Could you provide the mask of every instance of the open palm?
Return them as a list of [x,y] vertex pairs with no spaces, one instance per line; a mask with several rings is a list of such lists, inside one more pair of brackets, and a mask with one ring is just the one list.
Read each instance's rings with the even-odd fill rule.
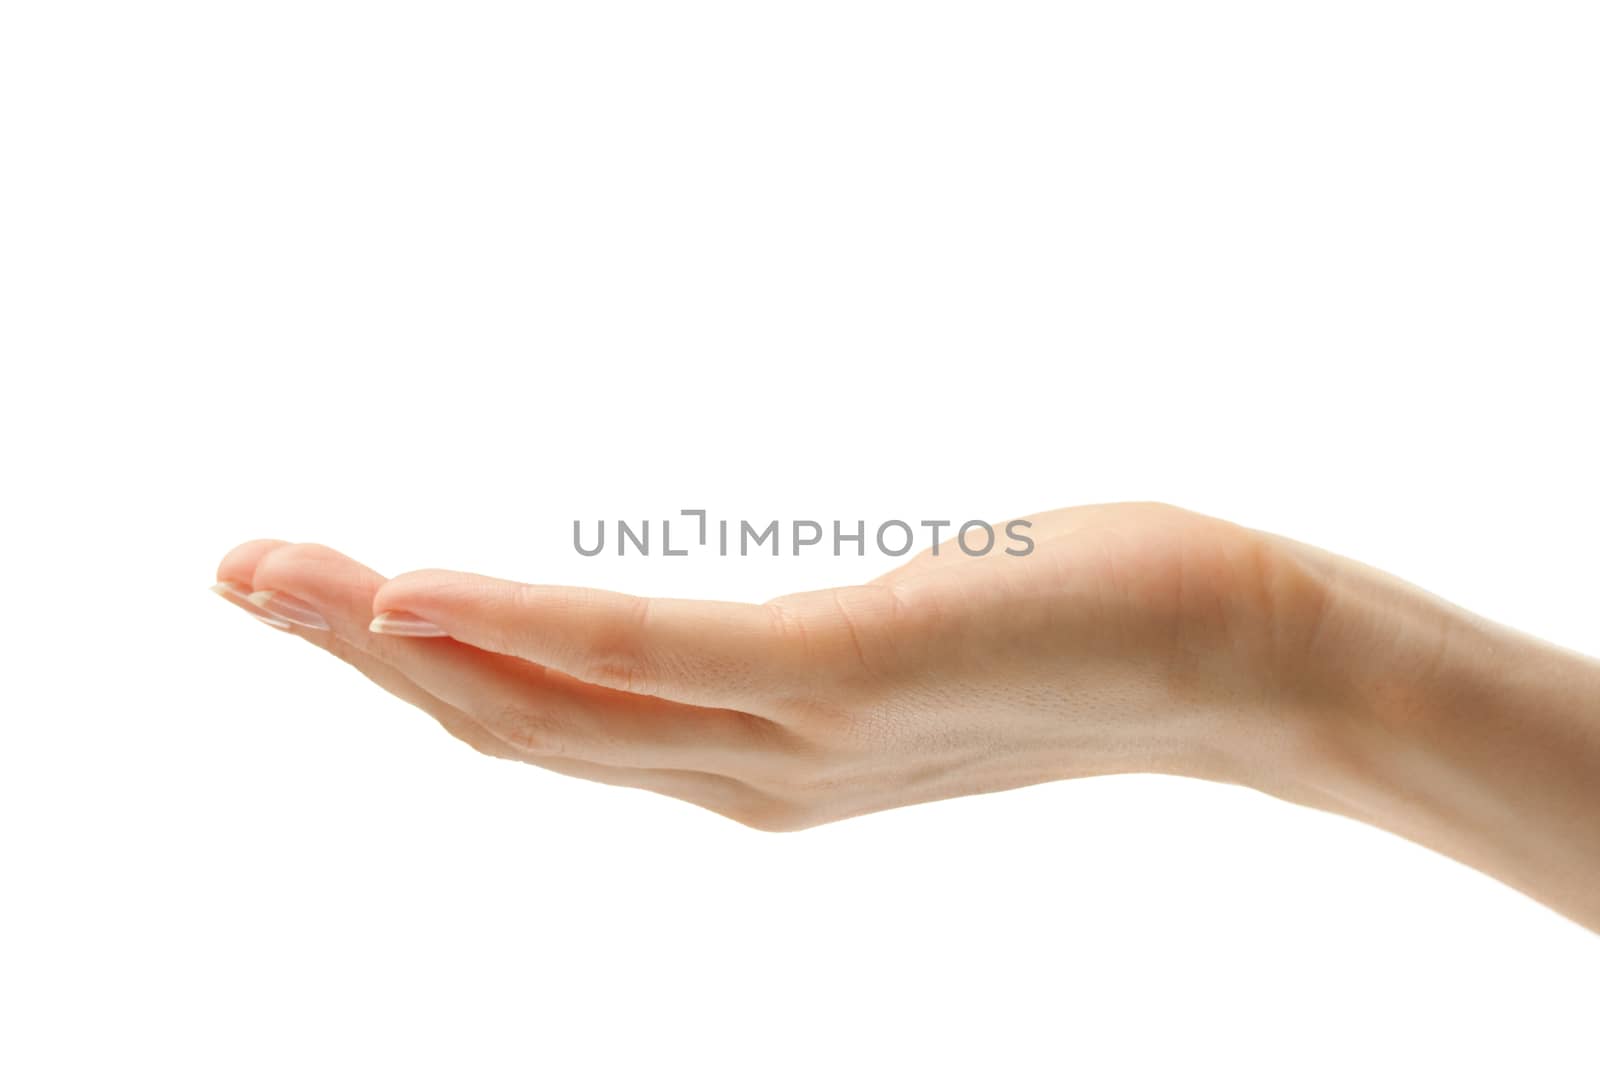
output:
[[254,540],[231,551],[218,568],[220,593],[350,663],[480,751],[579,777],[673,795],[761,829],[792,829],[904,804],[1091,774],[1156,770],[1229,779],[1239,736],[1277,737],[1283,718],[1274,714],[1317,630],[1322,585],[1276,538],[1159,504],[1072,508],[1031,517],[1032,553],[971,557],[949,542],[868,584],[795,594],[759,604],[641,598],[599,590],[522,584],[457,572],[422,570],[389,580],[325,546]]

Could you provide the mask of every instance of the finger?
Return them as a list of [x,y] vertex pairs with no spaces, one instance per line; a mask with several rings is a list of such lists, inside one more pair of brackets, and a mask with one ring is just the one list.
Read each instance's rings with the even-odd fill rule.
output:
[[522,757],[570,758],[621,767],[697,770],[743,778],[747,771],[780,754],[781,729],[763,720],[728,709],[695,707],[609,690],[550,673],[536,665],[449,639],[421,641],[370,633],[370,605],[382,578],[355,561],[318,545],[289,545],[271,550],[259,560],[251,580],[256,591],[271,591],[265,606],[274,610],[283,594],[322,619],[339,639],[395,668],[419,687],[468,715]]
[[[507,746],[458,710],[449,707],[425,694],[396,671],[344,642],[326,628],[298,626],[249,599],[256,569],[267,554],[290,543],[275,539],[261,539],[241,544],[225,555],[217,570],[218,585],[212,587],[232,603],[280,628],[294,631],[296,635],[350,664],[369,678],[395,695],[432,714],[449,733],[484,754],[506,758],[514,758]],[[382,576],[372,573],[369,584],[375,586],[382,583]]]
[[723,776],[691,771],[613,767],[572,759],[543,759],[521,756],[475,722],[470,716],[438,699],[391,666],[326,631],[300,631],[299,636],[324,648],[394,695],[428,713],[451,734],[485,755],[519,760],[559,774],[605,784],[641,789],[665,795],[736,818],[745,817],[771,803],[770,799],[751,786]]
[[229,551],[219,564],[216,574],[217,582],[211,587],[214,592],[260,621],[279,629],[288,629],[283,621],[250,602],[247,597],[254,591],[249,587],[254,569],[260,558],[273,549],[287,543],[279,540],[263,539],[244,543]]
[[269,551],[287,544],[284,540],[270,539],[259,539],[243,543],[230,550],[219,563],[215,576],[219,582],[232,581],[247,587],[251,581],[256,565]]
[[414,684],[399,671],[349,644],[327,630],[299,630],[295,634],[354,667],[369,679],[397,697],[428,713],[449,733],[482,754],[505,759],[520,758],[510,747],[460,710],[450,706]]
[[803,687],[804,672],[799,661],[800,644],[783,628],[781,615],[755,604],[644,598],[593,589],[521,584],[473,574],[429,569],[402,575],[384,584],[371,606],[382,628],[388,612],[433,624],[456,641],[550,667],[602,687],[692,703],[744,707],[756,710]]

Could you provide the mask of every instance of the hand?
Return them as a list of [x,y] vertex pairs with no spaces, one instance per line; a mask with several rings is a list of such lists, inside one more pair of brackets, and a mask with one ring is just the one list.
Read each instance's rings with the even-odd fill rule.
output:
[[[418,571],[390,580],[325,547],[258,540],[234,549],[218,568],[225,596],[347,661],[481,751],[583,778],[666,793],[762,829],[789,830],[906,804],[1093,774],[1153,771],[1230,781],[1375,822],[1467,860],[1575,912],[1597,907],[1592,889],[1577,889],[1558,855],[1580,843],[1590,864],[1600,859],[1593,819],[1593,721],[1560,701],[1593,709],[1593,664],[1567,657],[1529,673],[1588,681],[1562,685],[1550,721],[1509,715],[1532,747],[1588,740],[1518,784],[1523,810],[1540,817],[1564,879],[1526,858],[1529,829],[1502,817],[1493,826],[1507,843],[1487,842],[1480,830],[1501,800],[1481,727],[1463,740],[1442,740],[1440,722],[1460,712],[1452,695],[1489,693],[1472,675],[1487,649],[1537,657],[1527,642],[1382,574],[1286,539],[1157,504],[1072,508],[1032,517],[1032,554],[968,556],[950,542],[865,585],[788,595],[762,605],[644,598],[594,590],[521,584],[451,571]],[[1443,794],[1419,803],[1419,782]]]
[[[1277,684],[1291,682],[1298,644],[1315,619],[1316,586],[1269,551],[1265,537],[1235,526],[1152,504],[1064,510],[1033,518],[1031,555],[970,557],[949,543],[866,585],[792,595],[762,605],[637,598],[592,590],[523,585],[467,574],[422,570],[390,581],[322,546],[253,542],[229,553],[218,578],[247,588],[299,634],[351,663],[482,751],[585,777],[669,793],[757,827],[790,829],[899,805],[1074,776],[1140,770],[1224,774],[1225,738],[1270,725]],[[423,619],[450,637],[432,640],[370,632],[372,616],[390,611]],[[304,626],[315,614],[329,629]]]

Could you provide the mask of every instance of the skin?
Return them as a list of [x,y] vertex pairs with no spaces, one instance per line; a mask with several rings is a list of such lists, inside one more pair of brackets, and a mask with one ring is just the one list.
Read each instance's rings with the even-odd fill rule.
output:
[[[1087,775],[1154,771],[1233,783],[1379,825],[1482,870],[1600,931],[1600,664],[1485,621],[1380,572],[1287,539],[1160,504],[1068,508],[1031,517],[1032,554],[968,557],[950,542],[865,585],[794,594],[761,605],[646,598],[428,569],[388,579],[325,546],[254,540],[228,552],[217,572],[245,609],[338,656],[481,752],[592,780],[672,795],[763,830],[793,830],[892,807]],[[449,637],[391,636],[368,628],[384,612],[426,620]]]

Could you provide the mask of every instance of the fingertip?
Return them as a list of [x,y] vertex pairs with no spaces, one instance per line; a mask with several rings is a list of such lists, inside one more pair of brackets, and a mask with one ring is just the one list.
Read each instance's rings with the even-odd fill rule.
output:
[[341,615],[363,612],[374,591],[382,581],[382,576],[355,560],[326,546],[310,543],[280,544],[264,554],[258,561],[249,583],[253,590],[288,594],[306,601],[317,610],[332,610]]
[[273,550],[289,543],[279,539],[256,539],[239,544],[227,552],[218,564],[215,575],[217,582],[242,584],[248,588],[254,571],[260,560]]

